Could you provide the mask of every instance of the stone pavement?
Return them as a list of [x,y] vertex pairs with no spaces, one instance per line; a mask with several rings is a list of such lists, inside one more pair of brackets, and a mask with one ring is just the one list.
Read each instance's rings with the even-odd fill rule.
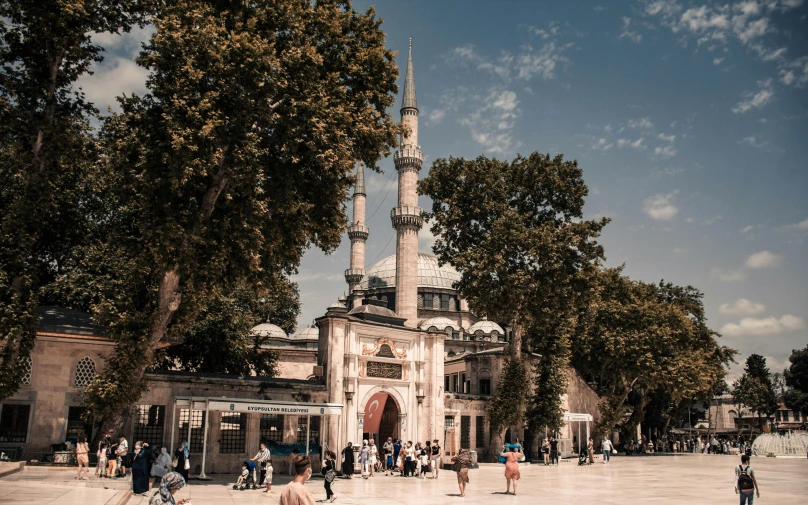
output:
[[[338,498],[335,503],[367,505],[371,503],[435,505],[466,504],[548,504],[584,503],[588,505],[613,504],[738,504],[733,488],[733,469],[740,459],[736,456],[680,454],[642,457],[615,457],[608,466],[599,462],[592,466],[578,467],[574,459],[557,466],[530,465],[522,467],[517,496],[504,495],[503,466],[487,465],[470,472],[470,481],[465,499],[459,496],[454,472],[444,470],[437,481],[377,475],[371,479],[337,480],[333,486]],[[127,484],[123,481],[74,481],[72,472],[31,467],[22,472],[0,479],[0,503],[33,505],[46,504],[117,505]],[[808,459],[760,458],[751,461],[763,493],[756,505],[806,503],[808,494]],[[260,491],[237,491],[230,489],[235,476],[215,476],[213,480],[205,482],[194,480],[177,494],[178,499],[191,496],[193,505],[277,505],[279,493],[290,478],[276,475],[272,493],[268,495]],[[308,484],[316,500],[325,499],[322,479],[314,479]],[[147,505],[147,497],[132,496],[126,505]]]

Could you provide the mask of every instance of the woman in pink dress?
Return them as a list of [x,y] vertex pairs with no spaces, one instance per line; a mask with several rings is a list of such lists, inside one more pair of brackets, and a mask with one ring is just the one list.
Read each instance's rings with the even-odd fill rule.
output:
[[511,481],[513,484],[513,495],[516,495],[517,482],[520,478],[519,462],[522,457],[521,448],[520,446],[518,453],[515,447],[511,447],[509,451],[505,450],[499,455],[505,459],[505,471],[504,473],[507,485],[506,494],[510,494]]

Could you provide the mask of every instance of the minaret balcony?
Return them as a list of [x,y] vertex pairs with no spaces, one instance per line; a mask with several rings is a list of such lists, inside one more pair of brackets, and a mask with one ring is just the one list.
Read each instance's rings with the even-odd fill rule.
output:
[[351,268],[345,270],[345,276],[346,282],[350,285],[354,285],[359,283],[364,278],[365,274],[365,269],[349,269]]
[[395,152],[393,156],[395,167],[399,170],[403,168],[414,168],[419,171],[423,163],[424,156],[422,152],[413,145],[406,145]]
[[391,212],[391,219],[393,227],[397,228],[400,226],[411,226],[419,229],[423,226],[424,219],[423,215],[424,211],[420,207],[400,206],[392,209]]
[[348,235],[351,240],[360,240],[367,241],[369,234],[369,228],[361,224],[352,224],[348,226],[347,231]]

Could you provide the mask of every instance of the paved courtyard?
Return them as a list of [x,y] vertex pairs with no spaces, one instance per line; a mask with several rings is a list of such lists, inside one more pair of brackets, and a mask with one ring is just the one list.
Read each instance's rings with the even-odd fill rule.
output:
[[[707,503],[734,504],[738,502],[733,490],[733,469],[738,457],[684,454],[680,455],[641,457],[616,457],[606,466],[599,462],[592,466],[578,467],[575,461],[563,462],[559,467],[523,466],[517,496],[506,496],[502,466],[486,465],[470,473],[471,482],[465,498],[459,497],[454,473],[445,470],[437,481],[378,476],[371,479],[339,480],[333,485],[338,497],[336,503],[366,505],[370,503],[404,504],[416,502],[424,505],[509,503],[518,504],[560,504],[575,503],[598,504],[635,504],[674,503],[694,505]],[[20,505],[49,504],[118,505],[126,487],[126,482],[72,482],[72,472],[29,467],[28,470],[0,479],[0,503]],[[808,459],[754,458],[752,462],[761,488],[761,497],[757,504],[780,504],[805,503],[808,492]],[[180,499],[191,495],[193,505],[224,505],[277,504],[280,491],[289,477],[276,475],[276,483],[270,495],[257,491],[233,491],[229,484],[235,477],[219,476],[208,482],[193,481],[177,495]],[[310,489],[316,500],[324,500],[323,480],[310,481]],[[133,495],[126,505],[147,505],[148,499]]]

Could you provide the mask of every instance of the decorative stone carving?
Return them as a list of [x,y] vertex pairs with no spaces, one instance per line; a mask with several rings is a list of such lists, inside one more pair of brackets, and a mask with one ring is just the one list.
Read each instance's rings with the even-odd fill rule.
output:
[[[388,338],[382,338],[375,340],[373,348],[369,348],[366,343],[362,345],[362,355],[367,356],[372,356],[387,357],[401,359],[407,359],[407,349],[405,348],[398,350],[394,342]],[[388,355],[388,348],[391,355]],[[383,346],[387,347],[383,350]]]

